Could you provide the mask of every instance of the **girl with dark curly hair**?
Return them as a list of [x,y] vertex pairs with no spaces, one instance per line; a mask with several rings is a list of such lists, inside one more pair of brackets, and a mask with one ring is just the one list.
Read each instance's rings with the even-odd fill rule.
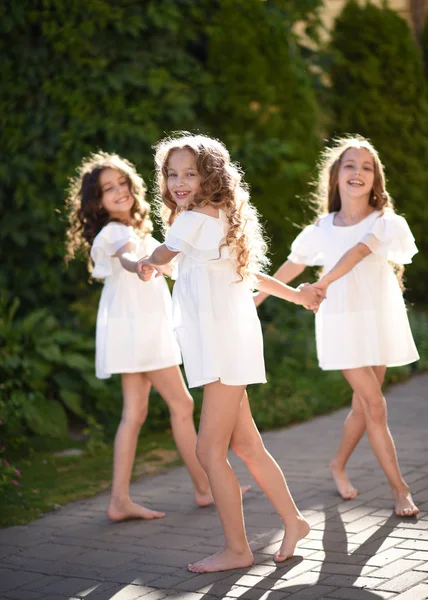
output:
[[196,503],[202,507],[213,502],[208,479],[195,454],[196,434],[193,419],[193,400],[184,383],[180,370],[181,356],[172,328],[171,298],[164,276],[154,278],[144,285],[138,276],[137,263],[140,258],[151,253],[159,244],[151,235],[152,228],[144,183],[132,164],[117,155],[98,152],[84,159],[71,185],[68,201],[70,213],[70,227],[68,233],[68,254],[70,258],[79,250],[87,251],[93,261],[92,276],[104,280],[97,318],[96,337],[96,374],[99,379],[109,378],[114,373],[121,374],[123,397],[123,411],[115,442],[112,492],[107,514],[112,521],[133,518],[153,519],[163,517],[164,513],[148,509],[130,501],[129,486],[139,432],[147,416],[150,389],[152,384],[164,399],[170,410],[172,431],[178,449],[188,469],[193,484]]
[[203,404],[197,443],[197,456],[207,473],[225,536],[225,549],[187,567],[197,573],[219,571],[250,566],[253,561],[244,526],[241,495],[236,477],[227,459],[229,445],[244,460],[253,476],[272,503],[285,524],[286,534],[274,558],[279,562],[291,557],[299,540],[308,534],[310,527],[296,507],[279,466],[266,449],[253,420],[246,391],[247,384],[265,382],[262,333],[252,296],[252,287],[257,287],[286,300],[314,308],[323,295],[313,288],[293,289],[260,272],[267,261],[265,254],[266,248],[256,210],[249,201],[249,194],[239,169],[231,161],[227,149],[218,141],[205,136],[180,133],[157,144],[156,163],[159,198],[167,231],[164,244],[155,249],[149,258],[140,260],[138,265],[144,279],[148,278],[154,269],[178,256],[178,276],[173,293],[173,319],[183,357],[189,387],[204,386]]

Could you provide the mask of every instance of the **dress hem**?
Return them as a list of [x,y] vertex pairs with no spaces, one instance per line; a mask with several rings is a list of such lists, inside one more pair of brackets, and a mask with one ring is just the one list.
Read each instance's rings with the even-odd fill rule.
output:
[[179,362],[176,362],[165,364],[161,366],[152,366],[144,368],[131,369],[123,370],[114,370],[108,373],[100,374],[96,373],[96,379],[108,379],[113,375],[122,374],[126,374],[143,373],[160,370],[168,368],[175,366],[182,366],[182,361]]
[[208,379],[199,381],[195,383],[190,383],[188,380],[188,387],[191,388],[200,387],[218,381],[220,381],[223,385],[236,386],[263,384],[267,383],[267,380],[248,381],[244,382],[240,381],[238,382],[234,381],[232,382],[223,380],[220,376],[216,378]]
[[360,368],[367,367],[382,366],[386,366],[387,368],[394,367],[407,366],[405,365],[411,364],[418,361],[421,358],[419,357],[411,359],[410,360],[387,363],[383,362],[384,363],[367,363],[356,365],[349,366],[351,365],[342,366],[344,365],[336,366],[322,366],[320,363],[319,366],[323,371],[335,370],[344,370]]

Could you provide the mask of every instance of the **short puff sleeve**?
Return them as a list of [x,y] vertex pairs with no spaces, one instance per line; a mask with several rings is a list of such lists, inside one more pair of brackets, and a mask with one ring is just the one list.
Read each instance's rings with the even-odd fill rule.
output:
[[92,275],[95,278],[103,279],[113,274],[112,262],[112,258],[120,248],[133,239],[133,228],[121,223],[112,222],[105,226],[98,234],[94,240],[91,250],[91,257],[94,263]]
[[391,212],[382,214],[375,220],[370,230],[361,241],[368,246],[373,253],[385,256],[387,260],[398,264],[407,264],[412,262],[412,257],[418,252],[414,238],[408,225],[404,218]]
[[[169,250],[182,253],[187,257],[189,257],[201,263],[220,258],[220,246],[224,238],[223,226],[221,218],[214,218],[204,214],[191,211],[183,211],[177,218],[171,226],[167,233],[165,240],[165,244]],[[229,258],[228,250],[225,246],[221,252],[221,258]]]
[[291,252],[288,257],[289,260],[297,264],[301,264],[309,266],[324,266],[324,254],[322,241],[323,233],[319,224],[314,224],[306,227],[294,240],[291,247]]

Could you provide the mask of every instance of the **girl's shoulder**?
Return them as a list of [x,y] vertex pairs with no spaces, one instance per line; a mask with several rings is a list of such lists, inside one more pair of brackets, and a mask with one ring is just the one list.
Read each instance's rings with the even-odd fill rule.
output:
[[188,211],[184,210],[178,216],[167,231],[165,242],[168,248],[175,251],[183,253],[199,261],[211,260],[219,257],[219,246],[224,238],[226,229],[221,214],[222,210],[217,218],[200,212],[196,212],[192,210]]
[[315,221],[310,225],[307,227],[312,227],[316,228],[316,231],[325,231],[329,228],[333,221],[334,215],[336,213],[330,213],[322,215],[321,215],[317,217]]
[[134,228],[130,225],[125,224],[120,222],[113,221],[108,223],[102,228],[94,239],[93,245],[101,244],[104,242],[111,243],[117,239],[122,239],[125,237],[130,238],[136,235]]
[[129,242],[133,242],[138,245],[138,238],[132,226],[126,225],[124,223],[116,222],[110,222],[104,226],[94,239],[91,249],[91,256],[94,261],[102,253],[112,256],[122,247]]
[[217,216],[204,212],[192,210],[183,210],[178,216],[170,227],[169,231],[181,231],[194,232],[204,230],[208,230],[212,232],[222,229],[226,218],[223,211],[219,210]]

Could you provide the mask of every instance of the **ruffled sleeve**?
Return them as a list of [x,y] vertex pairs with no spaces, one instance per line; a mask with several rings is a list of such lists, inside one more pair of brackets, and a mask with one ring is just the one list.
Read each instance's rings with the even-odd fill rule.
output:
[[306,227],[296,238],[293,242],[291,248],[291,252],[288,257],[289,260],[297,264],[303,264],[309,266],[324,266],[324,253],[322,241],[323,236],[320,224],[314,224]]
[[[183,211],[174,222],[168,231],[165,240],[165,244],[170,251],[179,252],[201,263],[220,258],[220,252],[219,248],[224,237],[222,220],[191,211]],[[227,246],[221,250],[221,258],[228,258]]]
[[112,222],[105,226],[96,237],[91,248],[91,257],[94,263],[92,277],[103,279],[113,274],[112,258],[118,250],[130,241],[133,236],[133,232],[132,227],[120,223]]
[[408,225],[404,218],[393,213],[385,213],[376,218],[370,230],[361,241],[370,248],[373,253],[384,255],[388,260],[398,264],[407,264],[412,262],[412,257],[418,252],[414,238]]

